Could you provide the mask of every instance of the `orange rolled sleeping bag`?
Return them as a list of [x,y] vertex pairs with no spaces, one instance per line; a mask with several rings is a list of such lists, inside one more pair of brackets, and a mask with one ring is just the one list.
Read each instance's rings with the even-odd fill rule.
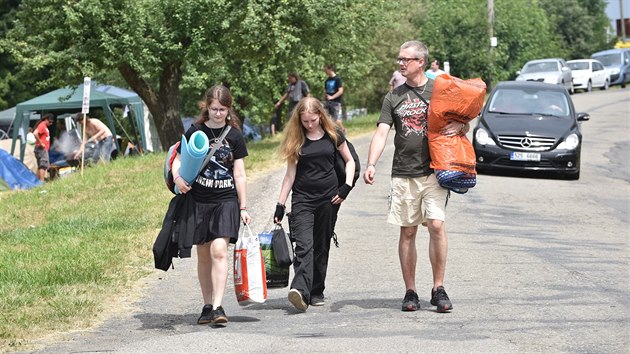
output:
[[429,106],[428,119],[428,137],[431,160],[430,166],[435,170],[444,170],[459,171],[475,175],[476,158],[472,144],[465,135],[449,137],[441,134],[439,130],[452,121],[457,121],[463,123],[468,123],[479,115],[483,106],[486,90],[486,84],[479,78],[464,80],[443,73],[435,79],[433,90]]

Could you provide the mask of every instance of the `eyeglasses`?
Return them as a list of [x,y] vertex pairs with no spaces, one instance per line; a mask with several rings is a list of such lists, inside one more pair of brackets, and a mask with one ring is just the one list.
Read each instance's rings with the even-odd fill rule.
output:
[[214,114],[223,114],[227,112],[229,110],[225,108],[209,108],[209,111]]
[[406,58],[400,57],[396,59],[398,64],[406,65],[411,61],[416,60],[420,60],[420,58]]

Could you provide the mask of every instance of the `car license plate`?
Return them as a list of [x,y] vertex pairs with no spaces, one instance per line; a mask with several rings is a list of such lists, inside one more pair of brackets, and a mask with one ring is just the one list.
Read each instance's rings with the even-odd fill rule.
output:
[[540,153],[535,153],[515,152],[511,152],[510,156],[510,160],[519,161],[540,161],[541,156]]

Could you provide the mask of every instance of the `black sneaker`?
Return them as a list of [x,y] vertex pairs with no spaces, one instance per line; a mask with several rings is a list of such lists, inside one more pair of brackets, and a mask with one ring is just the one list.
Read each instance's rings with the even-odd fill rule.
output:
[[291,289],[288,294],[288,299],[291,304],[297,309],[303,312],[307,310],[308,306],[299,290],[295,289]]
[[437,312],[441,313],[450,311],[454,308],[443,286],[440,286],[436,289],[431,291],[431,299],[430,303],[435,306],[437,306]]
[[311,295],[310,304],[310,305],[315,306],[323,306],[325,303],[325,298],[323,294],[319,295]]
[[202,312],[197,322],[199,324],[205,324],[210,323],[211,319],[211,314],[213,310],[213,306],[211,305],[204,305]]
[[213,324],[225,324],[229,321],[226,315],[222,306],[218,306],[216,309],[212,310],[210,322]]
[[416,311],[419,307],[419,299],[417,294],[414,290],[408,289],[403,300],[402,305],[402,311]]

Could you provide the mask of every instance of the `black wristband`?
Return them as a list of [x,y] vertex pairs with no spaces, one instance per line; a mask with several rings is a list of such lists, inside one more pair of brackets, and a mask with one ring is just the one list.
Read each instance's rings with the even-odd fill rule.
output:
[[340,198],[347,199],[348,194],[349,194],[352,189],[352,187],[347,184],[344,183],[343,185],[338,188],[338,195]]
[[274,220],[277,220],[277,222],[281,222],[284,216],[285,212],[285,206],[279,203],[277,203],[274,215]]

